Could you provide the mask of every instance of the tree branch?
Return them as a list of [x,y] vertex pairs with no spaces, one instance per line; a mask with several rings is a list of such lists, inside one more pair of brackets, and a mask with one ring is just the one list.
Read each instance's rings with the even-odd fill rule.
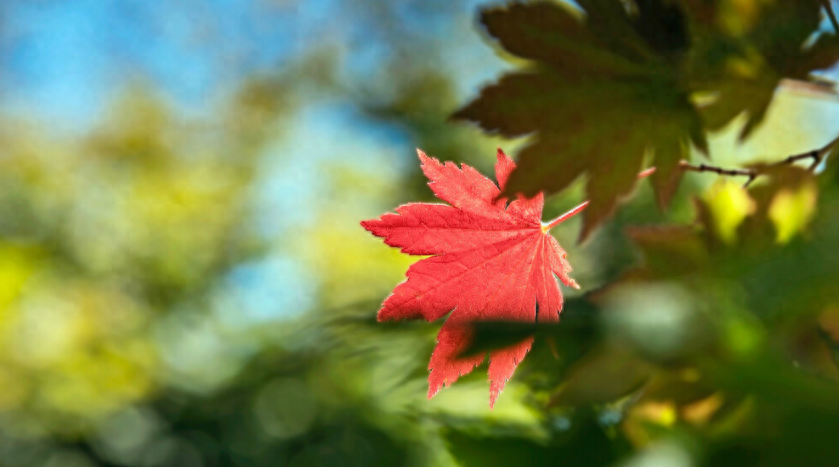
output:
[[839,23],[834,12],[832,8],[832,4],[831,0],[823,0],[823,5],[832,24],[835,33],[839,34]]
[[[715,166],[710,166],[705,164],[693,165],[685,161],[680,161],[680,168],[685,171],[702,172],[710,172],[726,176],[741,176],[748,177],[747,181],[744,183],[744,187],[748,187],[757,177],[764,174],[764,172],[755,168],[741,169],[727,169]],[[790,165],[801,160],[812,159],[812,161],[808,168],[811,172],[815,171],[824,158],[839,141],[839,136],[821,148],[804,153],[789,156],[784,159],[770,165],[772,166]]]
[[726,176],[743,176],[752,177],[756,176],[755,171],[751,169],[727,169],[715,166],[705,165],[707,164],[693,165],[685,161],[681,161],[679,166],[683,171],[704,172],[710,172]]

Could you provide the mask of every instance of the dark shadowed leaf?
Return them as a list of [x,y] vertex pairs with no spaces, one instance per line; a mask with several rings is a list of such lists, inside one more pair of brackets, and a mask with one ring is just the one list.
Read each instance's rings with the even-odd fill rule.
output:
[[455,117],[478,122],[485,130],[511,137],[535,134],[534,139],[519,155],[519,166],[508,183],[507,192],[532,195],[542,190],[550,193],[562,190],[583,173],[589,175],[586,192],[592,204],[584,213],[583,239],[610,214],[619,198],[627,195],[636,183],[635,174],[642,168],[647,154],[652,153],[658,170],[652,179],[658,199],[664,205],[674,192],[674,176],[679,160],[687,157],[691,143],[704,150],[706,145],[699,118],[673,64],[686,52],[689,42],[685,17],[680,7],[670,2],[650,1],[637,2],[635,9],[627,10],[621,2],[589,0],[580,2],[588,15],[583,21],[566,8],[552,3],[517,4],[483,12],[482,23],[507,51],[539,62],[532,70],[507,75],[496,84],[485,88],[477,99],[456,113]]
[[507,467],[513,465],[540,467],[556,466],[573,467],[594,467],[611,465],[629,451],[629,445],[622,436],[612,437],[607,434],[604,428],[597,424],[589,414],[572,419],[570,429],[546,443],[540,443],[532,440],[519,438],[479,438],[456,432],[450,433],[447,438],[453,454],[463,467]]
[[569,371],[564,383],[552,399],[552,404],[573,406],[591,403],[604,403],[614,401],[641,387],[653,375],[653,367],[638,356],[624,348],[616,346],[604,346],[591,352],[579,360],[575,364]]
[[728,2],[647,0],[624,2],[608,0],[582,0],[577,2],[584,12],[550,2],[518,3],[483,11],[481,23],[504,50],[533,62],[528,68],[503,76],[498,82],[483,89],[477,98],[454,114],[456,118],[477,122],[484,130],[508,137],[532,137],[519,155],[519,166],[510,179],[505,192],[527,194],[560,192],[583,174],[587,176],[586,193],[592,204],[584,213],[582,239],[611,214],[618,200],[628,195],[637,182],[635,175],[650,160],[658,169],[651,179],[660,206],[668,204],[680,182],[679,160],[689,158],[691,146],[706,153],[705,129],[719,129],[743,113],[748,116],[741,134],[744,138],[761,122],[781,79],[808,80],[814,70],[824,69],[839,61],[839,40],[830,33],[811,38],[819,25],[820,4],[817,0],[762,2],[731,6]]
[[467,357],[482,354],[494,350],[511,346],[534,336],[538,342],[548,338],[558,342],[594,337],[598,333],[597,310],[587,301],[583,298],[574,298],[566,302],[558,323],[546,322],[531,323],[510,321],[477,321],[471,324],[473,332],[473,338],[468,346],[461,352],[460,357]]

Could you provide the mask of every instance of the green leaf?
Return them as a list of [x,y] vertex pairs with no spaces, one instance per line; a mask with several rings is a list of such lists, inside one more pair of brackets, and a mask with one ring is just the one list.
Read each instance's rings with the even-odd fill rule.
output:
[[522,438],[501,438],[497,437],[485,438],[473,437],[461,432],[451,432],[447,437],[451,452],[463,467],[504,467],[518,465],[538,467],[542,466],[591,467],[611,465],[629,451],[629,444],[623,436],[609,436],[606,432],[593,418],[592,414],[585,414],[571,420],[569,430],[544,443]]
[[752,5],[754,15],[745,15],[723,2],[716,2],[707,12],[706,24],[697,25],[697,41],[686,66],[697,90],[714,92],[716,99],[702,110],[707,128],[714,130],[720,129],[745,111],[747,117],[740,134],[741,139],[747,138],[764,117],[781,79],[808,80],[813,71],[829,68],[839,60],[839,41],[835,35],[822,33],[813,41],[812,36],[819,26],[821,3],[817,0],[780,0]]
[[679,226],[661,226],[657,227],[638,227],[628,230],[628,235],[641,249],[643,253],[644,269],[633,272],[635,278],[642,277],[646,279],[672,279],[700,271],[704,271],[707,266],[709,253],[706,244],[694,228]]
[[552,404],[573,406],[592,403],[603,403],[612,402],[638,389],[652,376],[653,367],[626,349],[616,346],[603,346],[594,350],[576,362],[569,371],[560,390],[552,399]]
[[566,301],[559,323],[549,323],[541,322],[531,323],[508,321],[477,321],[471,324],[474,336],[471,343],[460,356],[467,357],[510,346],[530,337],[536,337],[538,341],[544,339],[552,339],[557,342],[588,340],[595,337],[598,332],[597,310],[583,298],[577,298]]
[[689,42],[683,12],[676,4],[651,0],[636,2],[635,11],[628,11],[619,1],[588,0],[579,2],[588,15],[584,24],[567,9],[552,3],[517,4],[510,7],[485,11],[481,21],[507,51],[538,62],[532,69],[507,75],[496,84],[485,88],[477,99],[456,113],[454,117],[478,122],[485,130],[512,137],[535,134],[533,141],[519,153],[519,166],[508,182],[507,191],[532,195],[540,191],[551,193],[562,190],[583,174],[589,174],[586,192],[591,202],[584,214],[583,239],[610,214],[618,200],[631,192],[648,153],[652,153],[658,170],[652,179],[656,194],[662,206],[668,202],[674,191],[679,160],[687,157],[691,142],[704,151],[706,146],[699,115],[672,64],[684,53]]
[[583,12],[550,2],[521,3],[485,10],[480,18],[488,33],[505,51],[533,62],[523,70],[507,74],[496,83],[484,88],[477,98],[455,113],[453,117],[476,122],[485,130],[507,137],[531,137],[519,155],[518,167],[507,184],[506,194],[562,191],[579,177],[587,175],[586,194],[592,203],[584,214],[582,239],[607,218],[621,198],[630,194],[637,181],[636,174],[649,160],[658,169],[651,179],[659,205],[665,206],[674,195],[681,177],[678,161],[689,158],[691,146],[707,153],[705,131],[720,129],[742,114],[748,115],[740,137],[745,138],[762,121],[781,79],[808,80],[813,71],[830,67],[839,60],[839,39],[830,33],[814,36],[820,21],[820,3],[816,0],[779,0],[771,2],[730,2],[703,0],[579,0]]

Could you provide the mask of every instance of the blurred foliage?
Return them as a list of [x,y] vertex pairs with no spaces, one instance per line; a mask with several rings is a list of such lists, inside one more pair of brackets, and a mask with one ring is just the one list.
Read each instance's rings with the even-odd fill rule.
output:
[[[479,323],[473,352],[504,346],[535,333],[556,351],[555,363],[531,362],[534,381],[542,382],[543,364],[563,374],[559,381],[545,389],[546,405],[564,414],[594,407],[637,447],[674,436],[696,464],[707,465],[834,465],[839,456],[824,434],[836,424],[839,383],[832,318],[838,297],[831,273],[837,236],[837,188],[829,178],[818,178],[802,168],[786,167],[778,170],[772,179],[747,191],[725,181],[714,186],[704,200],[696,200],[697,222],[692,226],[660,226],[634,227],[628,232],[644,253],[641,266],[627,271],[624,278],[567,305],[560,324],[551,326],[504,323]],[[585,354],[552,344],[567,341],[572,336],[590,335]],[[813,212],[813,197],[818,185],[822,196],[810,227],[804,222]]]
[[[688,173],[677,191],[669,178],[633,189],[636,168],[651,161],[645,148],[656,145],[655,165],[687,155],[687,143],[705,140],[716,162],[753,163],[738,152],[746,146],[768,163],[820,146],[835,136],[834,97],[815,84],[817,100],[779,85],[781,78],[812,79],[810,71],[831,66],[836,42],[817,3],[781,0],[581,1],[579,5],[543,3],[489,6],[479,20],[504,49],[499,56],[528,70],[501,79],[547,79],[494,106],[499,136],[448,119],[490,73],[472,73],[489,49],[470,25],[476,7],[457,2],[364,0],[337,5],[331,15],[361,32],[350,40],[323,36],[283,57],[278,67],[250,69],[198,113],[185,111],[160,84],[117,75],[125,86],[91,127],[67,136],[43,121],[3,115],[0,134],[0,465],[13,467],[168,466],[385,466],[572,465],[599,466],[837,465],[839,454],[831,438],[839,423],[839,291],[834,284],[839,228],[839,166],[831,155],[816,174],[795,165],[771,168],[749,187],[709,174]],[[412,147],[440,158],[468,163],[488,174],[498,144],[511,153],[524,146],[522,185],[545,179],[569,188],[548,200],[545,217],[557,214],[605,186],[609,203],[627,193],[625,204],[584,244],[572,243],[582,226],[574,219],[556,231],[584,289],[569,293],[559,324],[481,323],[471,352],[484,352],[536,335],[535,345],[491,411],[486,404],[487,383],[477,371],[427,401],[426,364],[438,329],[426,323],[376,324],[375,311],[412,261],[372,238],[356,224],[404,202],[431,199]],[[528,155],[547,140],[567,151]],[[292,12],[304,2],[256,2]],[[720,148],[746,134],[746,145]],[[662,198],[673,198],[668,211],[656,208]],[[815,102],[829,110],[810,118]],[[530,137],[514,142],[499,139],[514,134]]]

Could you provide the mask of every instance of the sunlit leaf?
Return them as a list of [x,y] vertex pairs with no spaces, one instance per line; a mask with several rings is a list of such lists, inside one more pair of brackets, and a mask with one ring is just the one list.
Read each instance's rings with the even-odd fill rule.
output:
[[[553,225],[562,221],[562,216],[550,224],[542,224],[541,218],[544,201],[542,194],[530,199],[520,196],[507,205],[507,198],[498,198],[516,164],[500,150],[497,154],[496,175],[498,186],[468,165],[445,164],[419,151],[419,158],[433,192],[451,205],[416,203],[399,206],[396,214],[386,214],[380,218],[362,222],[363,227],[405,253],[432,256],[416,263],[407,272],[408,279],[397,287],[378,312],[378,320],[384,321],[422,318],[433,322],[454,310],[441,329],[429,367],[429,398],[484,361],[484,356],[457,357],[469,346],[471,335],[468,325],[471,321],[504,319],[529,322],[538,321],[553,322],[558,320],[563,300],[557,277],[567,286],[579,287],[569,275],[571,268],[565,252],[548,232]],[[491,407],[518,364],[530,349],[531,340],[527,339],[509,347],[494,351],[490,357],[490,403]]]

